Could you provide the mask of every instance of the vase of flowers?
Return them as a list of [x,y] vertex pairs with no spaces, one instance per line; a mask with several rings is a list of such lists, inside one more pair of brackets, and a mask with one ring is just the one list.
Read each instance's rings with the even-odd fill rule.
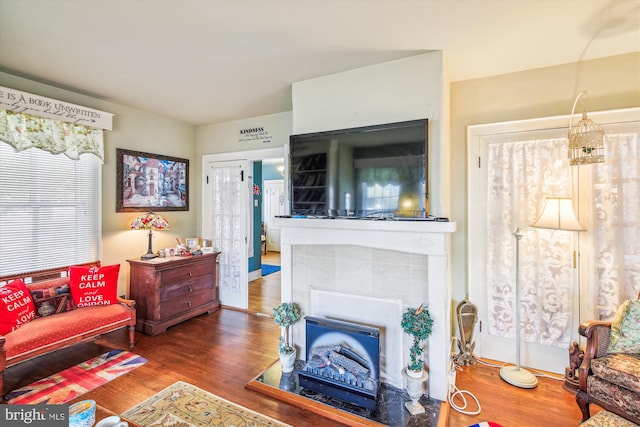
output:
[[273,311],[274,322],[281,327],[281,333],[279,345],[279,355],[282,368],[282,372],[287,373],[292,372],[296,357],[296,349],[291,344],[291,334],[290,327],[300,320],[300,311],[296,303],[284,302],[274,308]]
[[407,308],[402,317],[401,324],[403,331],[413,338],[413,342],[410,348],[409,362],[406,368],[402,372],[407,384],[407,391],[411,400],[410,402],[406,402],[405,406],[411,414],[415,414],[424,413],[424,408],[417,402],[423,393],[423,383],[428,378],[428,374],[424,370],[424,362],[422,358],[423,349],[422,344],[432,333],[433,320],[428,310],[423,304],[416,308]]

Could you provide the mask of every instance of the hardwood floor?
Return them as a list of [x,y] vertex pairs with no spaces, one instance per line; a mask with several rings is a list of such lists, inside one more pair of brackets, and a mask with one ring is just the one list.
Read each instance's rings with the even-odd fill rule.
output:
[[[249,283],[249,312],[254,313],[261,313],[271,315],[274,307],[280,303],[280,289],[281,273],[279,271],[253,281]],[[280,265],[280,253],[269,251],[266,255],[262,254],[262,264]]]
[[[169,328],[167,332],[153,337],[136,333],[137,344],[134,352],[148,359],[145,365],[82,396],[75,400],[93,399],[101,405],[117,413],[121,413],[177,381],[185,381],[246,407],[295,426],[337,426],[341,424],[245,388],[246,384],[273,363],[277,358],[278,329],[270,317],[253,313],[270,313],[273,306],[279,302],[279,273],[274,273],[253,284],[261,292],[252,293],[251,312],[223,309],[211,314],[203,315]],[[522,427],[543,425],[547,427],[578,426],[580,413],[572,395],[562,389],[562,382],[540,377],[538,387],[531,390],[518,389],[500,380],[498,368],[476,365],[457,372],[457,388],[472,391],[480,401],[482,412],[476,416],[467,416],[450,409],[449,427],[465,427],[481,421],[493,421],[505,427]],[[95,343],[82,344],[9,368],[6,377],[6,388],[13,389],[60,371],[104,352],[109,348],[126,348],[128,339],[123,329],[107,335]],[[277,300],[272,288],[277,276]]]
[[[523,389],[510,385],[500,378],[498,367],[491,367],[478,363],[476,365],[463,367],[456,375],[456,385],[458,389],[470,391],[478,399],[481,406],[481,413],[475,416],[465,415],[451,408],[448,422],[450,427],[463,427],[484,421],[491,421],[499,424],[504,427],[537,426],[543,425],[547,427],[563,427],[578,426],[581,419],[581,413],[576,403],[573,395],[562,388],[562,381],[545,377],[538,377],[538,386],[533,389]],[[472,412],[478,408],[474,405],[470,405],[467,411]],[[592,405],[592,415],[598,412],[597,406]],[[462,405],[461,400],[457,399],[453,401],[457,405]],[[494,365],[501,362],[487,361]]]
[[[214,313],[203,315],[169,328],[165,333],[152,337],[136,333],[137,344],[133,352],[148,359],[146,364],[82,396],[76,400],[93,399],[100,405],[117,413],[123,412],[177,381],[185,381],[236,403],[295,426],[340,426],[322,417],[268,397],[245,388],[246,384],[277,360],[279,329],[270,318],[233,310],[222,309]],[[8,389],[14,389],[103,353],[109,348],[127,348],[127,338],[124,331],[116,331],[105,336],[95,343],[78,345],[10,368],[6,380]]]

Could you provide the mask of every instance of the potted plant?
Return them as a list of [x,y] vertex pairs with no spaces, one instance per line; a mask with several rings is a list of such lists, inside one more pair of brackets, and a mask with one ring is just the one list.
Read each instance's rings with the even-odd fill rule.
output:
[[410,348],[410,361],[408,365],[402,372],[403,376],[406,380],[407,390],[409,396],[411,400],[405,403],[406,409],[413,415],[424,413],[425,409],[418,402],[423,393],[423,382],[427,379],[428,375],[424,370],[424,362],[421,356],[423,352],[421,343],[431,335],[433,322],[429,312],[423,304],[416,308],[407,308],[402,317],[401,324],[403,331],[413,337],[413,342]]
[[422,377],[422,373],[424,364],[422,357],[423,349],[421,343],[431,335],[432,331],[433,321],[427,308],[423,304],[416,308],[407,308],[402,317],[401,325],[405,333],[413,337],[413,342],[410,348],[410,361],[407,368],[407,373],[416,377]]
[[273,308],[273,315],[275,324],[281,327],[281,333],[279,345],[279,355],[282,367],[282,371],[286,373],[291,372],[296,358],[296,349],[291,345],[290,336],[290,327],[300,320],[300,312],[296,303],[284,302]]

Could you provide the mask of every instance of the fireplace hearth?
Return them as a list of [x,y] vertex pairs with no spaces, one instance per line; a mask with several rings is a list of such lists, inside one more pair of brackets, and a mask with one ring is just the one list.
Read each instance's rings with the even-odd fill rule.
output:
[[380,329],[348,322],[307,316],[305,320],[306,324],[306,350],[307,360],[304,366],[298,373],[301,387],[369,409],[375,409],[380,381],[379,371],[380,363]]
[[283,374],[278,360],[266,370],[247,384],[247,388],[315,413],[346,425],[355,426],[362,426],[383,425],[393,427],[405,427],[409,426],[432,427],[445,424],[440,419],[446,420],[447,412],[444,408],[441,412],[443,402],[423,395],[418,402],[425,408],[425,414],[411,415],[405,408],[404,404],[410,399],[405,390],[381,381],[375,409],[369,409],[299,386],[299,375],[307,362],[297,359],[294,371],[288,374]]

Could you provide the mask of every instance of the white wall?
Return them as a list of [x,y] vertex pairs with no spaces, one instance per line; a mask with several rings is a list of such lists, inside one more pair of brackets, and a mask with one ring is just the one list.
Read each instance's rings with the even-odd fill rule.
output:
[[[202,195],[202,160],[204,156],[215,154],[228,153],[228,159],[245,159],[250,158],[242,153],[254,151],[259,153],[261,150],[282,147],[282,156],[284,156],[284,147],[288,144],[291,128],[292,112],[284,112],[216,124],[200,126],[196,128],[195,145],[196,155],[199,160],[196,169],[196,176],[201,177],[196,180],[196,191],[198,195]],[[199,213],[198,230],[200,236],[202,232],[202,201],[199,196],[200,203],[197,208]],[[262,129],[262,131],[242,133],[243,130],[255,130]],[[263,160],[263,158],[251,156],[254,160]],[[237,157],[233,153],[238,153]]]
[[448,120],[443,119],[443,105],[444,89],[442,52],[438,51],[364,67],[310,80],[294,83],[292,87],[293,117],[293,133],[298,134],[404,121],[425,118],[429,119],[429,202],[431,215],[448,216],[448,203],[449,162],[447,146],[443,134],[448,125]]
[[467,258],[476,254],[468,254],[468,236],[467,215],[473,215],[474,207],[467,205],[467,126],[564,115],[569,114],[578,91],[587,90],[589,95],[587,107],[590,112],[636,107],[640,105],[640,52],[513,73],[479,79],[456,82],[451,85],[451,169],[456,172],[451,175],[452,215],[457,222],[458,230],[452,237],[452,251],[451,255],[454,289],[454,306],[468,296],[468,288],[475,285],[475,279],[467,275],[468,266]]
[[[288,142],[292,127],[292,111],[273,114],[216,124],[200,126],[196,128],[196,155],[201,156],[207,154],[211,154],[246,151],[284,146]],[[263,133],[258,132],[246,134],[241,134],[241,130],[263,128]],[[255,140],[251,138],[252,134],[256,136]]]
[[[450,111],[444,101],[449,99],[448,91],[445,87],[442,52],[433,52],[383,63],[296,83],[292,86],[293,116],[293,133],[297,134],[381,124],[425,118],[429,119],[429,214],[448,217],[450,195],[448,121],[444,113]],[[326,254],[336,250],[334,246],[294,248],[294,272],[306,271],[313,274],[290,276],[283,256],[283,298],[287,299],[286,278],[291,277],[292,298],[302,304],[309,305],[306,287],[331,290],[336,284],[343,291],[361,295],[401,299],[405,305],[427,302],[444,315],[439,317],[438,335],[446,337],[435,350],[429,349],[429,360],[433,362],[438,385],[431,389],[437,398],[445,399],[446,378],[437,376],[446,372],[446,363],[437,364],[434,360],[446,361],[449,350],[447,345],[451,331],[449,325],[450,275],[446,251],[442,278],[436,285],[445,290],[446,302],[426,294],[427,285],[434,285],[426,279],[427,271],[411,268],[421,279],[417,288],[425,292],[407,291],[406,283],[417,281],[410,277],[404,277],[395,269],[387,275],[397,279],[381,283],[380,289],[370,289],[363,294],[352,288],[355,277],[361,277],[368,287],[377,282],[370,278],[381,273],[370,266],[348,271],[334,271],[335,258],[330,258],[325,269],[322,257],[304,256],[300,254]],[[404,254],[400,257],[392,257],[385,251],[384,259],[393,259],[391,263],[404,272],[411,265],[412,255]],[[364,249],[349,249],[349,266],[353,265],[353,259],[371,253]],[[400,370],[396,368],[395,377],[386,371],[387,380],[398,380]],[[363,268],[372,274],[359,276]]]
[[189,179],[190,205],[188,211],[163,212],[171,226],[171,230],[153,233],[153,250],[175,246],[176,236],[182,239],[197,235],[196,229],[199,200],[199,194],[196,190],[200,175],[195,175],[196,167],[199,163],[194,155],[194,126],[162,116],[128,107],[101,99],[85,95],[9,74],[0,72],[0,85],[113,113],[113,130],[104,132],[104,147],[105,155],[102,173],[102,247],[101,261],[104,265],[121,264],[118,286],[118,294],[128,294],[129,266],[126,260],[138,258],[147,251],[148,236],[145,231],[130,231],[129,224],[138,215],[134,213],[116,213],[116,149],[120,148],[188,159],[190,163]]

